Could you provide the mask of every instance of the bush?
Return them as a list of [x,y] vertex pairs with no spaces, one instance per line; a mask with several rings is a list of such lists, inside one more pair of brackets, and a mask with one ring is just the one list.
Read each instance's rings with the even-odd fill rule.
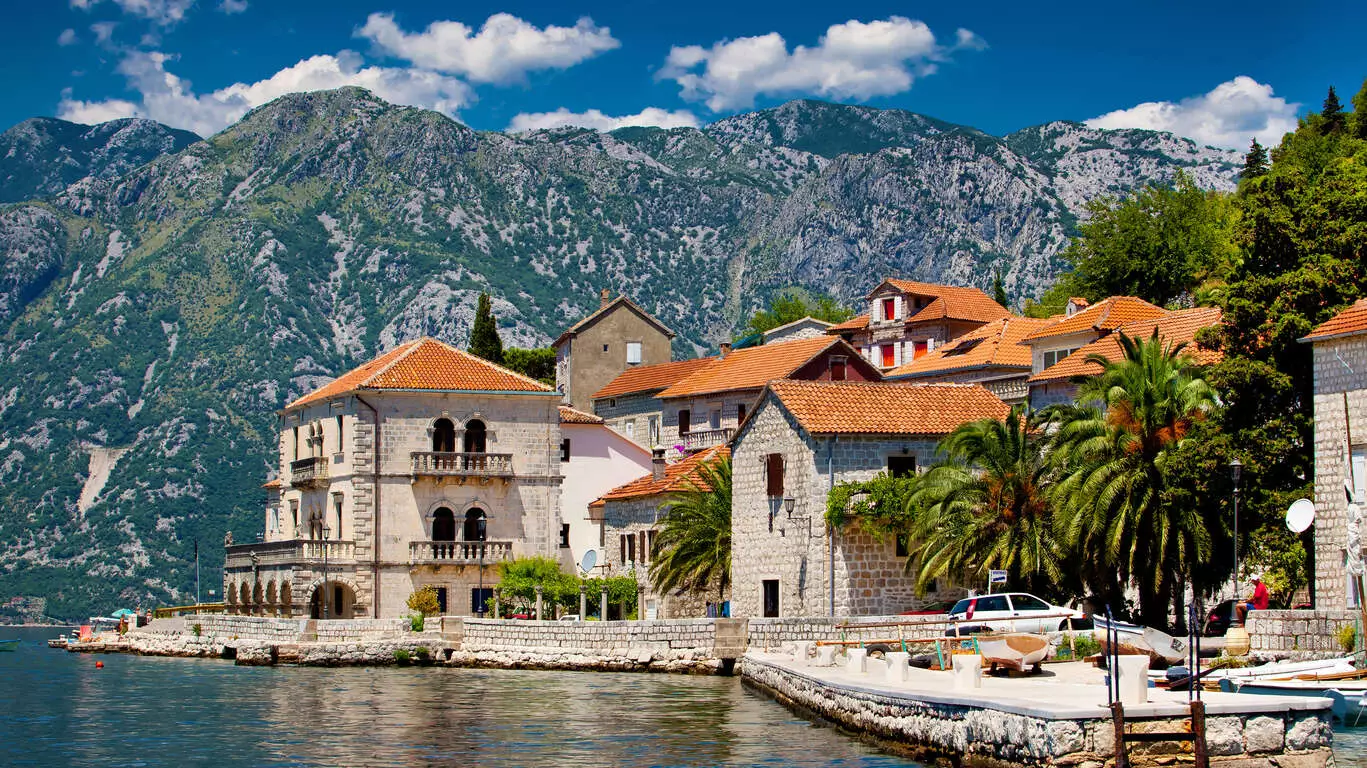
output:
[[409,652],[404,649],[398,649],[394,651],[394,660],[398,666],[408,666],[411,662],[411,658]]
[[422,616],[436,615],[441,611],[436,590],[429,585],[421,588],[412,593],[407,600],[407,607],[412,611],[416,612]]
[[[1091,633],[1077,633],[1073,635],[1072,646],[1075,653],[1074,659],[1082,659],[1101,653],[1101,645]],[[1059,649],[1061,653],[1069,649],[1066,638],[1060,645]]]
[[1341,647],[1345,653],[1350,653],[1355,649],[1357,642],[1357,630],[1355,625],[1351,624],[1347,624],[1339,628],[1336,634],[1337,639]]
[[194,623],[191,628],[194,635],[197,638],[202,636],[202,625],[199,623]]
[[423,645],[414,649],[414,654],[419,664],[430,664],[432,661],[431,650]]
[[425,627],[425,617],[421,613],[410,615],[410,627],[412,632],[423,632]]

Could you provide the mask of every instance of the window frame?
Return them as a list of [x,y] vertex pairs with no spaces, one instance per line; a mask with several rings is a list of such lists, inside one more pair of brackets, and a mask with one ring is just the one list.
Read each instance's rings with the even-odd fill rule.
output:
[[[766,496],[771,499],[784,497],[786,489],[785,466],[784,458],[782,453],[770,453],[765,455],[765,468]],[[773,492],[777,489],[777,493]]]
[[[629,366],[642,364],[643,346],[641,341],[629,341],[625,343],[626,353],[626,364]],[[632,359],[634,350],[636,360]]]

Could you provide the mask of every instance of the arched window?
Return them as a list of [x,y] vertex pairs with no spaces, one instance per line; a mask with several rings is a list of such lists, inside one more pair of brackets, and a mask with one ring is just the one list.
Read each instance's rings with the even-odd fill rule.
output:
[[432,434],[432,452],[455,452],[455,428],[453,422],[445,417],[437,420],[433,427]]
[[432,541],[455,541],[455,523],[453,510],[442,506],[433,513],[432,530]]
[[466,423],[464,438],[464,453],[484,453],[486,449],[486,426],[483,421],[476,419]]
[[471,508],[465,515],[465,519],[463,527],[463,540],[468,541],[484,541],[487,537],[487,518],[485,512],[478,508]]

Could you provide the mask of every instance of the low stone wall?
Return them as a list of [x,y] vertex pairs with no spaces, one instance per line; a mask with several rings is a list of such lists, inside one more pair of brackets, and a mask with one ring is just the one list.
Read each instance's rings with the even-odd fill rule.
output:
[[718,619],[688,619],[645,621],[567,622],[465,619],[457,627],[449,617],[443,623],[443,636],[460,638],[460,651],[452,656],[451,664],[469,666],[550,669],[591,669],[713,673],[731,668],[723,659],[738,657],[744,648],[730,648],[723,630],[719,646]]
[[1344,652],[1336,635],[1343,626],[1355,626],[1361,615],[1354,611],[1300,610],[1250,611],[1245,625],[1250,638],[1250,651],[1257,655],[1281,658],[1338,655]]
[[[748,644],[750,649],[761,651],[791,651],[794,643],[801,641],[857,640],[885,640],[898,637],[898,627],[860,627],[859,625],[909,620],[907,616],[865,616],[856,618],[802,617],[770,618],[748,618]],[[938,636],[944,633],[944,626],[937,623],[928,623],[919,627],[907,626],[902,628],[902,637],[913,639]],[[837,628],[842,624],[851,626]]]

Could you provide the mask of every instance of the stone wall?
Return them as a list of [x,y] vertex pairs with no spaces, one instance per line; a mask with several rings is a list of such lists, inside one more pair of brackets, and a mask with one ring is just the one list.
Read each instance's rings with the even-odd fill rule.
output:
[[[460,632],[463,636],[460,650],[451,657],[450,663],[460,666],[512,668],[682,672],[711,674],[726,671],[743,650],[742,643],[733,640],[739,621],[701,619],[654,621],[568,622],[531,622],[464,619]],[[446,636],[455,636],[454,627],[446,626]]]
[[[1315,481],[1314,496],[1316,515],[1314,530],[1316,605],[1328,609],[1348,608],[1347,572],[1344,566],[1347,543],[1347,503],[1344,490],[1347,479],[1348,426],[1351,430],[1355,453],[1367,446],[1367,335],[1314,343],[1314,423]],[[1367,478],[1355,477],[1357,489],[1367,487]]]
[[1249,612],[1246,626],[1250,639],[1250,648],[1253,653],[1276,656],[1340,654],[1344,652],[1337,638],[1338,631],[1344,626],[1356,626],[1361,617],[1356,611],[1336,610],[1269,610]]
[[[790,651],[794,643],[802,641],[855,640],[886,640],[899,636],[897,627],[861,626],[908,619],[904,616],[862,616],[857,618],[843,617],[831,618],[825,617],[749,618],[748,623],[748,646],[753,651]],[[902,637],[909,639],[941,636],[944,626],[928,622],[924,627],[905,626],[902,630]],[[838,627],[842,624],[855,626]]]

